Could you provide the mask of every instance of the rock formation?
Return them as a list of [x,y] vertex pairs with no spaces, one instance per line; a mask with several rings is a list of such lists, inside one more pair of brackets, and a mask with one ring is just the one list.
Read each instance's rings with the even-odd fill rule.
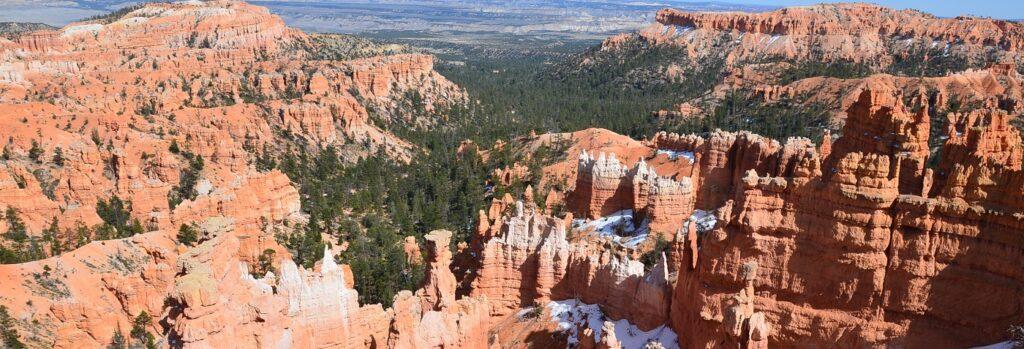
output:
[[[677,229],[665,260],[671,264],[646,275],[630,271],[643,282],[633,284],[628,278],[599,276],[602,265],[629,265],[636,256],[620,246],[574,232],[570,243],[560,234],[567,221],[525,211],[499,219],[482,213],[481,259],[471,293],[491,298],[498,316],[535,303],[574,297],[601,305],[611,319],[626,319],[651,328],[661,318],[646,310],[668,305],[669,323],[679,335],[681,347],[719,347],[723,341],[745,348],[825,346],[856,347],[968,347],[1001,342],[1007,327],[1024,320],[1018,296],[1024,279],[1019,259],[1024,255],[1019,194],[1022,190],[1019,130],[1009,125],[1013,115],[994,104],[971,112],[951,114],[942,151],[929,150],[931,132],[928,100],[919,97],[916,109],[905,106],[900,90],[887,83],[868,85],[847,112],[849,118],[839,138],[828,135],[820,146],[796,137],[782,143],[746,132],[712,132],[702,136],[659,134],[644,143],[614,149],[622,154],[647,153],[630,168],[609,153],[594,159],[586,146],[578,152],[576,186],[567,198],[570,208],[582,217],[593,217],[623,209],[640,209],[632,204],[650,196],[649,180],[660,173],[691,174],[693,209],[673,207]],[[649,149],[693,156],[694,166],[681,172],[677,166],[645,167],[646,160],[659,159]],[[666,300],[642,294],[650,279],[662,272],[673,295]],[[713,223],[705,227],[689,215],[713,217]],[[624,311],[619,297],[634,300],[630,311]],[[580,275],[595,275],[593,279],[579,280]],[[603,288],[601,295],[588,293]]]
[[743,263],[740,276],[744,282],[744,288],[734,295],[725,313],[724,323],[727,329],[727,333],[737,348],[755,349],[768,347],[768,326],[765,322],[764,314],[755,311],[754,301],[755,293],[754,283],[758,267],[756,262]]
[[[670,124],[711,114],[731,94],[739,93],[761,98],[763,104],[797,105],[810,108],[840,104],[831,113],[832,123],[841,125],[846,116],[845,112],[858,98],[865,86],[873,81],[887,81],[911,96],[925,89],[935,109],[940,109],[997,99],[1002,105],[1021,105],[1024,97],[1018,69],[1024,62],[1021,50],[1024,39],[1024,26],[1017,22],[973,17],[940,18],[914,10],[896,10],[869,4],[820,4],[758,13],[724,12],[688,12],[672,9],[659,10],[654,24],[633,33],[622,34],[606,39],[596,57],[589,55],[579,64],[585,66],[616,59],[630,59],[630,46],[681,53],[671,59],[648,62],[636,69],[650,72],[655,76],[646,80],[675,79],[679,70],[691,74],[702,72],[718,74],[713,86],[696,98],[677,101],[674,107],[657,112],[658,122]],[[834,70],[828,73],[814,67],[822,63]]]
[[[180,341],[183,347],[249,347],[286,346],[308,348],[340,347],[345,348],[379,347],[396,348],[482,347],[486,345],[486,328],[489,318],[489,305],[481,299],[454,299],[454,278],[448,270],[448,287],[438,287],[436,280],[445,278],[430,275],[440,270],[447,270],[447,264],[438,263],[448,252],[446,243],[433,250],[425,287],[414,295],[406,290],[396,295],[393,308],[385,310],[378,304],[360,306],[357,292],[349,286],[351,274],[334,262],[334,258],[327,250],[318,270],[308,270],[298,267],[290,259],[282,260],[280,277],[270,273],[259,279],[254,278],[237,256],[238,240],[231,235],[220,235],[177,259],[179,271],[171,297],[175,303],[168,321],[173,325],[170,339]],[[435,304],[434,299],[450,300],[444,307],[435,310],[422,306]],[[428,236],[439,242],[451,233],[437,230]],[[233,282],[222,281],[237,277]]]
[[681,228],[685,219],[691,215],[695,197],[691,177],[682,177],[679,181],[660,176],[641,159],[631,171],[621,164],[614,153],[607,155],[602,152],[596,160],[584,150],[579,157],[575,186],[568,199],[569,208],[578,216],[593,219],[600,218],[622,210],[631,210],[649,221],[649,227],[654,232],[668,236]]
[[[657,26],[606,41],[604,50],[632,39],[680,46],[696,60],[719,38],[729,76],[757,87],[765,101],[812,92],[840,96],[845,123],[838,137],[827,132],[819,146],[804,138],[774,140],[745,131],[684,135],[661,133],[641,142],[600,129],[527,137],[523,150],[564,141],[567,161],[546,166],[536,184],[563,181],[571,190],[536,194],[531,185],[521,201],[507,194],[478,212],[477,233],[452,256],[452,232],[440,230],[425,235],[423,250],[413,235],[400,243],[408,262],[423,263],[423,287],[396,293],[392,307],[360,303],[350,267],[338,264],[331,246],[313,269],[297,266],[273,235],[276,229],[303,222],[299,194],[282,172],[260,169],[261,154],[303,146],[347,146],[353,158],[381,151],[397,160],[407,159],[411,145],[375,125],[389,120],[427,126],[437,121],[393,112],[410,90],[420,93],[430,111],[463,100],[462,91],[433,71],[432,57],[418,54],[342,55],[318,49],[318,38],[287,27],[263,8],[230,1],[151,4],[106,18],[0,39],[0,126],[7,140],[0,168],[0,208],[18,211],[28,231],[37,234],[57,216],[62,231],[101,223],[98,202],[116,196],[130,202],[131,214],[147,232],[126,238],[85,243],[75,250],[33,262],[0,266],[0,300],[32,347],[102,347],[133,328],[133,319],[144,312],[159,320],[147,326],[165,347],[426,348],[476,348],[527,345],[500,329],[535,330],[544,343],[566,342],[564,331],[576,330],[581,347],[616,348],[638,345],[613,329],[624,320],[644,331],[671,328],[684,348],[851,347],[970,347],[1003,341],[1007,327],[1024,323],[1024,169],[1024,148],[1015,118],[1022,110],[1019,64],[1023,38],[1020,24],[979,18],[939,19],[913,11],[895,11],[864,4],[822,5],[756,14],[659,12]],[[1006,61],[942,77],[910,78],[880,75],[855,79],[809,78],[782,86],[761,84],[758,70],[743,64],[767,57],[826,62],[851,61],[882,69],[916,45],[944,47],[966,57],[994,55]],[[568,299],[601,309],[599,324],[565,328],[531,312]],[[642,241],[631,246],[581,227],[627,209],[653,234],[629,236]],[[493,172],[506,185],[522,179],[527,168],[514,165]],[[175,237],[182,225],[198,229],[197,246],[186,246]],[[275,251],[272,270],[251,273],[265,250]],[[935,134],[937,110],[948,112],[942,134]],[[709,109],[685,103],[678,116]],[[966,110],[947,109],[954,102],[979,102]],[[563,200],[570,212],[558,217],[551,215]],[[670,241],[660,251],[654,235]],[[372,107],[382,120],[369,120]]]
[[666,322],[670,287],[664,262],[649,273],[645,272],[643,264],[620,252],[613,251],[596,242],[567,242],[565,224],[562,220],[532,212],[519,212],[512,216],[504,217],[500,235],[488,239],[480,253],[481,265],[473,282],[471,296],[486,298],[492,306],[492,315],[498,316],[507,315],[522,307],[575,297],[588,304],[602,304],[607,315],[615,319],[627,318],[643,329],[651,329]]
[[[35,238],[57,218],[60,241],[73,247],[93,237],[90,229],[102,222],[96,203],[119,197],[146,233],[126,239],[92,242],[57,257],[16,265],[0,265],[4,288],[0,303],[20,320],[22,330],[34,329],[32,347],[105,347],[116,332],[129,333],[132,319],[144,311],[169,325],[155,324],[150,333],[171,333],[160,344],[178,347],[271,347],[285,342],[297,347],[388,345],[395,311],[356,303],[350,271],[326,257],[317,271],[298,269],[272,235],[285,222],[302,223],[299,193],[281,171],[263,169],[258,163],[269,153],[346,146],[345,161],[381,151],[398,160],[407,160],[411,144],[371,124],[367,108],[375,108],[383,119],[399,117],[392,110],[413,90],[422,97],[424,108],[433,111],[465,99],[461,90],[433,70],[433,57],[421,54],[325,51],[324,46],[344,37],[309,35],[288,27],[267,9],[235,1],[152,3],[103,18],[68,25],[64,28],[21,33],[10,39],[0,39],[0,123],[4,137],[4,158],[0,163],[0,213],[11,207]],[[416,309],[416,314],[440,318],[420,343],[451,346],[476,341],[474,323],[486,323],[486,303],[457,300],[442,316]],[[264,250],[276,251],[278,273],[257,280],[249,275]],[[187,225],[198,226],[201,245],[191,249],[175,242],[178,228]],[[438,339],[429,336],[442,329],[456,335]],[[435,121],[427,118],[402,121],[426,126]],[[418,329],[421,318],[409,319],[407,329]]]
[[[995,303],[967,295],[967,288],[980,288],[991,294],[1010,294],[1020,287],[1020,267],[1005,268],[999,260],[1012,260],[1024,253],[1020,241],[1004,240],[1020,231],[1018,219],[996,213],[1021,210],[991,185],[998,181],[1005,190],[1020,190],[1011,165],[1016,160],[976,160],[987,165],[959,166],[945,183],[926,179],[932,172],[914,164],[906,171],[907,161],[928,155],[920,147],[929,135],[918,114],[904,112],[894,90],[864,92],[858,106],[849,110],[849,121],[841,136],[822,159],[811,145],[792,148],[797,152],[778,149],[751,158],[748,146],[737,147],[739,139],[719,133],[704,142],[704,159],[722,158],[702,167],[700,184],[729,183],[732,193],[724,196],[698,189],[697,204],[721,205],[719,226],[701,237],[696,269],[680,268],[672,305],[674,326],[692,346],[703,347],[726,334],[719,329],[730,292],[745,260],[756,260],[761,267],[754,282],[759,291],[753,298],[768,324],[777,324],[785,317],[785,326],[771,325],[769,335],[773,346],[829,345],[854,346],[968,346],[999,342],[1001,329],[1021,319],[1020,307]],[[1000,113],[992,110],[994,139],[1012,138],[1017,131],[1001,126]],[[1011,159],[1012,147],[993,153],[996,159]],[[745,172],[741,180],[727,179],[722,173]],[[957,148],[963,137],[948,139],[947,147]],[[962,162],[963,151],[949,151]],[[991,226],[984,238],[978,227]],[[952,282],[969,283],[974,287],[953,286]],[[980,260],[979,254],[1003,256]],[[968,315],[953,317],[951,308]],[[722,155],[713,155],[714,148],[726,150]],[[848,330],[856,331],[847,337],[837,334]],[[821,334],[809,337],[804,330]],[[909,189],[906,182],[921,185]]]
[[[651,35],[661,40],[694,42],[710,32],[734,32],[742,42],[731,53],[734,59],[745,59],[761,52],[793,58],[803,59],[818,55],[827,60],[840,59],[855,61],[875,60],[885,64],[894,48],[906,50],[918,42],[948,44],[964,50],[989,50],[1007,52],[1019,58],[1017,54],[1024,46],[1024,26],[1016,22],[973,17],[939,18],[915,10],[895,10],[869,4],[823,4],[813,6],[795,7],[760,13],[717,12],[693,13],[670,9],[658,11],[657,23],[667,29],[655,35],[657,28],[650,28]],[[894,41],[889,38],[900,38],[900,44]]]
[[452,232],[444,230],[430,232],[426,237],[429,258],[427,262],[430,267],[426,272],[426,280],[418,296],[422,299],[423,303],[421,308],[427,311],[439,311],[451,308],[455,303],[455,294],[456,282],[455,277],[449,268],[452,261],[452,256],[449,248]]
[[[7,115],[0,124],[6,130],[4,150],[11,158],[0,165],[0,206],[17,208],[31,232],[41,231],[57,215],[62,229],[100,223],[94,209],[96,202],[115,195],[132,203],[132,214],[151,230],[175,228],[199,219],[194,212],[206,212],[213,205],[222,205],[231,210],[260,207],[250,197],[269,205],[274,219],[298,211],[296,194],[281,173],[260,173],[254,165],[267,152],[285,151],[289,136],[315,147],[353,145],[344,154],[349,161],[382,150],[399,159],[407,159],[410,144],[370,124],[367,108],[376,108],[384,118],[394,117],[388,110],[413,89],[422,96],[427,111],[464,100],[460,89],[433,71],[433,57],[415,54],[380,55],[356,59],[339,54],[333,59],[324,59],[320,42],[335,39],[311,36],[285,26],[282,20],[260,7],[232,1],[155,3],[106,19],[72,24],[59,30],[26,33],[0,45],[0,114]],[[184,203],[173,208],[170,202],[190,165],[190,157],[202,157],[204,166],[196,173],[200,183],[194,192],[182,193]],[[34,143],[41,152],[39,159],[29,159]],[[408,120],[409,123],[430,124],[431,120]],[[61,162],[49,161],[60,151]],[[203,202],[208,195],[220,197]],[[222,213],[231,216],[248,212]]]

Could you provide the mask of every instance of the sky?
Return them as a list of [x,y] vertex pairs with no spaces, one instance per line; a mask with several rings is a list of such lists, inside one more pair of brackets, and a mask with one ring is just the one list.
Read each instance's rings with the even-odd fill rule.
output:
[[[917,9],[943,17],[954,17],[958,15],[967,14],[1005,19],[1024,19],[1024,0],[976,0],[972,1],[958,0],[873,0],[866,1],[889,7],[902,9],[909,8]],[[782,6],[809,5],[824,2],[840,2],[838,1],[816,0],[740,0],[734,2],[764,5]]]

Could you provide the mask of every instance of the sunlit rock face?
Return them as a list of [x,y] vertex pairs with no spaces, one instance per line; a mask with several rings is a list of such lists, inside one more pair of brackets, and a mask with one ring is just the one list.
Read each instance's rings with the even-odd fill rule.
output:
[[[76,228],[101,223],[96,204],[117,195],[146,232],[133,238],[89,243],[76,250],[31,263],[0,266],[4,297],[0,301],[25,326],[21,334],[38,347],[105,347],[118,331],[127,336],[134,318],[145,310],[155,321],[173,320],[148,329],[168,345],[192,347],[274,347],[283,342],[298,347],[362,347],[372,342],[387,346],[393,315],[379,306],[357,304],[348,267],[326,263],[316,272],[289,265],[287,250],[275,242],[274,230],[287,221],[302,221],[299,193],[283,173],[258,167],[259,157],[293,143],[315,148],[335,146],[347,161],[379,151],[402,162],[409,159],[410,144],[370,124],[367,108],[396,106],[411,91],[418,92],[427,111],[464,101],[464,92],[433,70],[433,56],[369,51],[346,55],[321,51],[318,38],[288,27],[264,8],[235,1],[185,2],[148,4],[116,16],[0,39],[0,109],[5,158],[0,165],[0,210],[14,209],[34,236],[57,220],[60,240],[77,240]],[[278,275],[264,281],[247,276],[263,251],[276,251]],[[181,225],[197,225],[204,243],[192,249],[176,243],[176,233]],[[195,177],[194,188],[172,200],[187,176]],[[429,125],[430,120],[406,120]]]
[[940,18],[914,10],[896,10],[869,4],[823,4],[811,6],[786,8],[774,11],[758,13],[720,12],[688,12],[665,8],[657,13],[657,24],[642,31],[641,35],[652,41],[678,44],[690,49],[693,54],[700,54],[701,50],[712,45],[713,38],[719,33],[732,33],[737,45],[729,45],[729,62],[748,61],[764,55],[799,59],[843,60],[882,65],[891,64],[898,53],[913,50],[915,45],[945,45],[951,51],[964,51],[973,53],[998,52],[1019,59],[1019,52],[1024,46],[1024,26],[1014,22],[973,17]]
[[[634,203],[651,201],[651,187],[660,172],[692,181],[692,206],[670,206],[669,214],[695,218],[672,220],[680,224],[666,256],[671,295],[667,301],[650,303],[669,307],[669,322],[684,347],[714,347],[726,340],[757,348],[769,344],[785,347],[840,345],[854,347],[929,346],[967,347],[1001,342],[1004,330],[1024,317],[1014,293],[1020,290],[1024,266],[1011,262],[1024,256],[1019,194],[1022,189],[1019,131],[1010,125],[1012,114],[990,105],[969,113],[952,113],[945,137],[931,134],[927,100],[907,106],[901,90],[883,81],[868,86],[846,112],[849,119],[840,136],[826,135],[820,145],[799,137],[780,142],[745,132],[713,132],[704,136],[659,134],[643,144],[616,149],[624,154],[650,153],[651,148],[693,155],[693,169],[646,167],[645,162],[661,155],[648,155],[627,168],[617,156],[584,150],[575,160],[578,171],[566,203],[578,215],[567,254],[548,241],[562,241],[547,230],[567,222],[526,212],[500,221],[482,215],[488,226],[483,261],[473,292],[495,295],[510,310],[528,303],[522,300],[577,298],[600,306],[610,318],[644,322],[637,313],[623,312],[615,297],[650,300],[615,286],[632,282],[614,275],[642,275],[629,269],[630,248],[614,238],[593,240],[584,231],[624,216],[638,221]],[[609,275],[579,282],[579,275],[598,275],[573,271],[575,256],[586,253],[590,261],[613,263]],[[943,137],[942,153],[928,150],[930,137]],[[976,295],[973,289],[1000,295],[997,300]],[[644,309],[645,301],[634,301],[633,309]],[[525,297],[497,296],[517,292]],[[572,292],[559,293],[562,284]]]
[[[183,347],[251,347],[284,346],[308,348],[362,348],[366,347],[403,348],[482,347],[487,343],[486,328],[489,318],[489,306],[484,300],[467,298],[454,300],[454,277],[450,278],[448,287],[431,287],[438,281],[430,281],[415,295],[405,290],[395,296],[394,308],[384,310],[379,304],[359,305],[357,291],[351,288],[351,272],[346,272],[347,266],[337,265],[328,250],[316,271],[297,267],[291,260],[282,260],[280,275],[268,274],[258,280],[250,275],[244,263],[228,261],[238,257],[229,251],[237,251],[238,239],[227,234],[209,241],[180,257],[178,263],[180,271],[171,296],[177,305],[170,321],[174,324],[171,338],[181,341]],[[441,270],[451,273],[441,261],[449,254],[445,238],[451,237],[449,231],[435,231],[427,237],[443,244],[431,250],[427,280],[445,280],[431,275]],[[434,309],[422,307],[438,299],[449,301]],[[225,266],[221,271],[210,267]],[[230,278],[236,281],[218,282]]]
[[566,240],[565,221],[536,213],[519,211],[516,215],[505,217],[500,234],[486,242],[480,255],[482,262],[470,293],[475,297],[485,297],[492,305],[492,315],[499,316],[511,314],[521,308],[550,301],[577,298],[588,304],[600,304],[608,316],[615,319],[628,319],[645,331],[666,323],[667,318],[669,289],[667,267],[664,260],[650,272],[644,271],[644,265],[623,253],[607,250],[603,246],[586,242],[571,243]]
[[[287,27],[264,9],[238,2],[214,1],[148,5],[120,17],[0,39],[0,116],[10,158],[0,163],[0,208],[15,208],[32,232],[43,230],[56,215],[61,229],[98,223],[97,202],[115,195],[132,202],[131,211],[148,232],[128,238],[89,243],[73,251],[39,261],[0,267],[0,297],[33,347],[103,347],[132,329],[132,320],[144,311],[159,320],[147,330],[161,334],[161,346],[191,348],[476,348],[526,345],[493,341],[497,322],[518,320],[526,309],[549,313],[536,322],[571,335],[581,347],[628,348],[647,338],[659,338],[647,348],[784,347],[968,347],[1004,341],[1007,327],[1024,323],[1024,215],[1021,135],[1014,124],[1020,111],[1020,77],[1012,62],[933,78],[872,77],[835,83],[855,85],[840,98],[845,127],[818,144],[803,138],[775,140],[744,131],[685,135],[661,133],[640,141],[597,128],[556,135],[568,141],[567,161],[545,168],[546,180],[566,179],[566,192],[548,192],[543,208],[507,194],[479,213],[476,237],[451,254],[452,232],[434,230],[420,247],[414,237],[401,245],[411,259],[423,250],[424,285],[395,295],[392,308],[360,303],[350,267],[338,264],[330,248],[314,268],[297,267],[273,235],[273,228],[302,220],[299,193],[281,171],[260,171],[255,163],[263,150],[293,138],[320,146],[350,146],[345,154],[360,156],[380,151],[399,160],[409,159],[410,144],[372,125],[368,106],[392,106],[409,90],[420,93],[431,109],[465,99],[458,88],[433,71],[433,57],[418,54],[384,55],[345,60],[313,59],[310,36]],[[1020,25],[985,19],[941,19],[866,5],[824,5],[759,14],[689,14],[668,10],[658,13],[659,24],[637,34],[650,41],[683,45],[694,55],[720,34],[734,35],[730,64],[766,53],[802,60],[817,55],[888,65],[894,51],[881,36],[897,33],[918,42],[954,41],[950,48],[973,54],[995,49],[1010,61],[1019,60]],[[168,198],[190,166],[191,155],[204,158],[194,196],[172,206]],[[928,112],[952,99],[986,102],[974,110],[949,113],[947,127],[936,135]],[[788,86],[764,86],[765,99],[812,91],[835,92],[825,78]],[[263,250],[276,251],[275,271],[257,276],[251,272]],[[177,228],[194,222],[201,237],[195,247],[177,243]],[[49,160],[61,149],[63,165],[30,158],[34,140]],[[503,182],[523,178],[523,166],[494,171]],[[598,314],[584,324],[562,319],[576,313]],[[668,241],[664,253],[647,254],[658,236]],[[569,213],[555,218],[552,208],[563,202]],[[696,107],[680,107],[679,114],[699,113]],[[610,223],[630,218],[628,229]],[[935,92],[908,94],[923,86]],[[943,139],[939,152],[929,144]],[[814,34],[819,42],[801,41]]]
[[[465,100],[462,91],[433,70],[434,57],[420,54],[340,54],[334,59],[325,59],[319,39],[285,26],[282,20],[261,7],[233,1],[153,3],[116,17],[72,24],[58,30],[33,32],[0,43],[0,113],[8,159],[0,172],[0,200],[19,211],[30,231],[41,231],[58,215],[61,228],[100,223],[94,209],[97,202],[115,195],[132,203],[132,212],[149,230],[172,229],[212,213],[236,217],[239,225],[258,224],[257,216],[278,220],[298,212],[298,195],[281,173],[257,171],[256,159],[289,143],[346,148],[342,153],[349,161],[379,151],[401,160],[409,160],[410,144],[370,124],[367,106],[387,110],[412,91],[419,94],[427,111]],[[169,199],[192,164],[189,155],[204,159],[196,190],[174,204]],[[41,152],[38,159],[28,158],[34,143]],[[426,125],[431,120],[405,120]],[[60,152],[60,163],[51,160]]]
[[636,221],[647,220],[650,231],[668,238],[681,228],[684,221],[693,211],[695,196],[692,178],[686,177],[676,180],[658,175],[657,171],[641,159],[631,170],[619,161],[614,153],[600,153],[596,159],[584,150],[579,156],[574,189],[569,195],[569,205],[573,212],[583,218],[594,219],[605,217],[624,210],[630,210],[638,215]]
[[[672,305],[673,323],[683,341],[698,347],[710,346],[725,334],[720,325],[727,314],[725,307],[736,287],[741,265],[750,260],[759,264],[753,283],[758,287],[753,302],[771,325],[770,342],[785,346],[841,345],[858,347],[915,346],[966,346],[998,343],[1003,328],[1022,319],[1018,301],[991,301],[969,295],[980,289],[1009,298],[1021,286],[1022,266],[1005,264],[1024,255],[1019,214],[1007,215],[1003,212],[1021,212],[1019,201],[1003,195],[1004,190],[1021,191],[1020,173],[1015,154],[1021,145],[1001,146],[1019,134],[1003,126],[1005,112],[980,110],[971,117],[960,117],[954,128],[979,124],[978,117],[991,121],[973,131],[974,145],[988,147],[993,151],[964,151],[967,135],[948,138],[938,171],[925,167],[928,114],[905,110],[898,92],[882,87],[862,93],[860,101],[848,111],[849,119],[839,139],[816,149],[810,145],[777,150],[762,158],[774,165],[762,170],[756,163],[737,161],[727,168],[747,171],[735,186],[735,193],[718,212],[723,218],[715,229],[701,236],[697,266],[680,268]],[[954,171],[942,170],[942,162],[956,160]]]

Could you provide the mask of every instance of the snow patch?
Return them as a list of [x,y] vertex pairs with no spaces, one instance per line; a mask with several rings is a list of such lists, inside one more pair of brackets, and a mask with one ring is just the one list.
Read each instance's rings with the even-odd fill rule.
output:
[[195,188],[196,191],[199,196],[210,194],[214,189],[213,185],[210,181],[206,179],[201,179],[197,184]]
[[770,46],[778,40],[781,36],[779,35],[772,35],[767,44],[767,46]]
[[574,219],[572,225],[574,229],[585,231],[592,231],[600,236],[627,247],[636,247],[646,239],[649,233],[648,224],[646,220],[637,225],[634,221],[634,212],[629,209],[625,209],[595,220]]
[[675,160],[680,157],[683,157],[689,160],[691,164],[695,162],[695,156],[693,152],[687,151],[676,151],[664,149],[660,149],[656,151],[656,155],[665,154],[669,156],[670,160]]
[[712,212],[698,209],[694,211],[694,212],[688,220],[696,222],[696,226],[698,231],[703,232],[708,231],[714,228],[717,223],[717,218]]
[[673,25],[674,31],[674,36],[676,37],[681,36],[686,33],[693,31],[696,28],[692,26],[685,26]]
[[[602,325],[606,319],[598,304],[586,304],[574,299],[569,300],[553,301],[546,305],[550,312],[552,321],[557,322],[559,330],[569,334],[568,348],[574,348],[580,345],[580,334],[577,326],[585,326],[591,329],[597,339],[602,337]],[[627,320],[622,319],[613,322],[616,339],[621,343],[623,349],[642,349],[648,342],[657,342],[667,349],[679,348],[677,335],[669,328],[663,325],[646,332],[641,330]]]

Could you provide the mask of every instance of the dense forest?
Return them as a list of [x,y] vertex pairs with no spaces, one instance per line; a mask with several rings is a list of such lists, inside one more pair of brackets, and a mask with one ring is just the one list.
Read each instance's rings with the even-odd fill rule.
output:
[[[663,125],[652,113],[707,92],[721,77],[722,62],[691,68],[686,73],[687,79],[664,78],[665,67],[682,59],[682,53],[675,48],[634,43],[616,51],[602,51],[596,46],[576,55],[557,50],[541,53],[536,51],[510,52],[483,51],[446,44],[436,70],[466,90],[471,99],[468,104],[452,106],[432,113],[444,115],[443,122],[428,128],[412,123],[374,118],[371,107],[371,118],[378,125],[416,145],[419,150],[408,164],[378,154],[349,165],[341,160],[337,149],[328,148],[316,153],[290,151],[261,160],[261,169],[278,168],[287,174],[301,191],[303,211],[311,217],[305,227],[294,227],[278,236],[292,251],[297,263],[310,267],[321,255],[325,243],[349,245],[338,259],[352,267],[362,302],[390,304],[396,290],[416,288],[422,273],[415,265],[406,265],[401,243],[405,236],[414,236],[419,240],[432,229],[448,229],[455,233],[453,245],[471,240],[477,210],[486,207],[492,197],[507,192],[519,197],[527,183],[516,183],[505,189],[490,178],[492,170],[525,160],[524,154],[515,154],[510,146],[491,152],[486,162],[473,151],[458,151],[465,139],[486,150],[498,140],[511,141],[531,133],[568,132],[596,126],[641,139],[661,130],[702,133],[719,128],[727,130],[749,130],[773,137],[805,136],[817,140],[828,123],[827,106],[798,106],[793,100],[764,105],[744,91],[735,91],[706,117]],[[407,93],[399,108],[387,111],[399,121],[434,117],[419,106],[416,93]],[[527,164],[535,173],[546,156],[533,156]],[[335,241],[323,241],[321,233],[334,237]],[[832,67],[807,67],[811,69],[846,70]]]
[[[702,117],[667,122],[653,115],[682,101],[703,97],[722,77],[724,65],[721,61],[709,60],[699,65],[682,65],[682,75],[669,74],[670,65],[679,70],[685,54],[677,48],[647,45],[633,40],[612,51],[581,42],[541,45],[542,50],[487,50],[450,44],[428,48],[439,53],[438,72],[465,89],[470,101],[429,111],[417,91],[406,91],[398,104],[385,110],[367,103],[372,123],[414,144],[411,162],[398,161],[379,153],[353,162],[343,149],[319,148],[303,143],[279,130],[286,141],[279,148],[259,150],[254,165],[261,171],[277,169],[285,173],[300,191],[302,209],[309,221],[276,229],[276,238],[289,249],[296,263],[310,268],[322,257],[325,245],[347,246],[337,261],[351,265],[362,302],[389,305],[398,290],[416,288],[422,277],[421,267],[407,263],[401,244],[408,235],[421,242],[427,232],[442,228],[455,232],[452,245],[471,240],[478,211],[488,205],[492,197],[508,194],[521,197],[531,179],[502,186],[491,178],[493,171],[516,163],[525,164],[534,175],[560,151],[545,146],[536,154],[518,154],[514,145],[492,150],[497,141],[513,142],[530,133],[570,132],[596,126],[641,139],[663,130],[685,133],[699,133],[717,130],[748,130],[776,138],[802,136],[817,139],[828,125],[828,105],[806,105],[787,100],[765,104],[746,91],[732,91]],[[58,233],[56,220],[39,236],[27,232],[17,210],[9,209],[0,215],[7,228],[4,238],[12,243],[0,247],[0,263],[18,263],[43,258],[82,246],[90,241],[123,238],[148,230],[130,216],[131,204],[115,196],[100,201],[96,209],[104,223]],[[297,47],[325,60],[408,49],[392,45],[380,46],[352,37],[321,35],[311,47]],[[169,150],[187,164],[167,200],[171,207],[194,198],[205,160],[173,142]],[[800,66],[785,73],[793,79],[814,74],[859,75],[859,67],[845,66]],[[176,234],[180,243],[191,246],[201,242],[197,226],[183,223]],[[253,271],[258,276],[273,270],[273,250],[264,251]],[[50,159],[28,152],[33,161],[56,168],[63,165],[59,150]],[[486,160],[476,150],[489,150]],[[71,236],[60,242],[55,236]]]

